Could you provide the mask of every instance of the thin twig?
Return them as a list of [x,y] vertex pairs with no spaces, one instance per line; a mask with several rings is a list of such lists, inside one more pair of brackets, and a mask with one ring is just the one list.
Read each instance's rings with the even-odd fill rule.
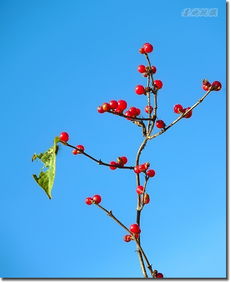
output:
[[[110,217],[118,224],[130,234],[133,238],[136,243],[137,246],[139,251],[140,251],[146,262],[147,266],[147,267],[150,271],[151,275],[153,274],[152,266],[149,261],[144,251],[140,245],[139,241],[134,236],[132,232],[116,217],[115,217],[113,213],[105,208],[99,204],[94,203],[96,204],[95,205],[99,207],[101,209]],[[149,277],[147,275],[147,273],[145,277]]]
[[160,135],[164,133],[175,124],[179,121],[192,110],[199,105],[212,90],[210,89],[192,106],[184,113],[181,115],[171,123],[162,130],[155,134],[151,136],[150,135],[146,138],[150,140],[151,139],[155,138]]
[[121,169],[128,169],[133,170],[134,168],[134,166],[122,166],[118,164],[112,165],[104,162],[100,159],[97,159],[92,156],[88,154],[84,151],[80,149],[79,149],[76,147],[67,143],[61,142],[65,145],[72,148],[77,150],[82,154],[94,161],[100,165],[108,166],[109,167],[113,167]]

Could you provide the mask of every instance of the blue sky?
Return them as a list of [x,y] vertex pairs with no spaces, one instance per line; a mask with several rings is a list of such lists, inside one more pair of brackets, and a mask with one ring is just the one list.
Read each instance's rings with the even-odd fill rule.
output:
[[[159,93],[159,108],[158,117],[169,123],[177,117],[172,110],[174,104],[191,105],[202,96],[201,81],[205,78],[211,81],[220,80],[224,88],[219,92],[213,92],[193,113],[192,119],[184,119],[167,132],[151,142],[144,152],[141,161],[150,161],[157,174],[149,183],[150,203],[143,212],[142,225],[143,246],[153,266],[167,277],[226,277],[226,138],[225,9],[225,1],[144,1],[70,1],[4,1],[0,2],[0,85],[2,124],[0,212],[1,229],[0,254],[0,277],[142,277],[138,262],[134,243],[126,243],[121,240],[125,232],[96,207],[89,207],[84,204],[85,197],[100,194],[103,199],[102,205],[111,210],[127,225],[135,222],[136,195],[134,174],[125,170],[112,171],[96,164],[82,156],[73,156],[68,148],[62,147],[57,158],[57,173],[53,193],[53,200],[49,200],[31,176],[39,171],[40,163],[31,163],[32,154],[44,151],[52,144],[53,138],[63,131],[69,131],[71,145],[83,144],[89,153],[108,162],[126,154],[130,165],[134,164],[135,154],[142,138],[139,128],[125,120],[108,114],[97,114],[97,106],[112,99],[125,99],[129,105],[139,107],[143,110],[146,104],[144,97],[134,94],[134,87],[145,82],[136,69],[139,64],[144,64],[145,60],[137,51],[145,41],[154,44],[154,52],[149,56],[157,68],[156,79],[163,80],[164,86]],[[181,13],[186,8],[218,8],[218,17],[182,17]]]

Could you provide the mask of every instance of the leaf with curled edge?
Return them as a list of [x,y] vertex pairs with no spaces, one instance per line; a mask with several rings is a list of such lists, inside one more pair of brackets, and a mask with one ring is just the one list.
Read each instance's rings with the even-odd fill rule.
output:
[[58,136],[54,140],[54,142],[53,146],[43,153],[38,154],[34,154],[32,158],[32,161],[36,160],[37,158],[41,160],[44,164],[38,177],[35,173],[32,175],[34,179],[37,183],[46,193],[49,199],[53,198],[52,197],[52,190],[54,182],[56,170],[56,156],[58,151],[58,147],[57,143],[60,141]]

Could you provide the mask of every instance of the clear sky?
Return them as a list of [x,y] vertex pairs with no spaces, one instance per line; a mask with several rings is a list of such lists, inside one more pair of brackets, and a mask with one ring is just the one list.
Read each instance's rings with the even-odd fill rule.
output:
[[[32,179],[32,174],[39,172],[40,164],[31,162],[32,154],[44,151],[52,144],[53,138],[63,131],[69,131],[71,145],[83,144],[88,152],[94,156],[108,162],[115,160],[117,156],[127,155],[130,166],[134,164],[135,153],[142,139],[140,129],[128,121],[108,114],[97,114],[97,106],[112,99],[125,99],[130,106],[140,107],[144,114],[145,98],[134,94],[134,86],[146,82],[136,70],[138,65],[145,63],[144,57],[136,51],[146,42],[151,42],[156,50],[149,56],[157,69],[156,78],[163,80],[164,86],[159,93],[159,117],[168,124],[176,118],[172,109],[174,104],[180,103],[189,107],[202,96],[201,81],[205,78],[211,81],[220,80],[224,88],[219,92],[213,92],[193,113],[192,119],[183,119],[173,128],[149,143],[140,161],[150,161],[152,168],[156,170],[156,176],[150,181],[149,190],[151,201],[144,210],[142,221],[142,236],[143,246],[153,266],[167,277],[226,277],[226,112],[225,1],[217,0],[160,1],[148,0],[144,2],[136,0],[91,1],[67,0],[31,1],[1,0],[0,5],[0,83],[2,128],[0,211],[1,232],[0,251],[0,277],[142,277],[134,244],[122,242],[124,231],[95,206],[87,206],[84,202],[85,197],[100,194],[103,198],[102,205],[112,210],[126,226],[135,222],[136,193],[134,173],[124,170],[112,170],[99,166],[83,156],[73,156],[70,149],[62,147],[57,157],[57,173],[53,193],[53,200],[49,200],[42,190]],[[218,8],[217,17],[182,17],[182,11],[186,8]]]

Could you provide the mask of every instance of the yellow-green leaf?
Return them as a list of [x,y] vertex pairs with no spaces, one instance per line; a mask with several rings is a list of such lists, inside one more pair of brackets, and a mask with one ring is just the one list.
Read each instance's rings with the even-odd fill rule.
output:
[[59,142],[59,138],[57,136],[54,140],[54,142],[53,146],[49,148],[46,152],[38,154],[34,154],[32,158],[32,161],[36,160],[37,158],[41,160],[43,162],[43,166],[39,175],[38,177],[35,173],[32,175],[34,179],[37,183],[46,193],[50,200],[52,198],[51,194],[54,182],[56,170],[56,155],[58,151],[58,147],[57,142]]

